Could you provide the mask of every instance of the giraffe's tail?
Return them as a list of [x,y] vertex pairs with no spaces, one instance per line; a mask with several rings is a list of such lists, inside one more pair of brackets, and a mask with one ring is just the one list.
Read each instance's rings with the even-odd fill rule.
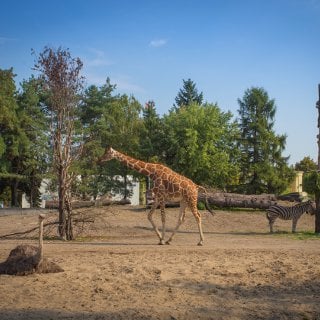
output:
[[215,213],[210,207],[209,203],[208,202],[208,195],[207,191],[204,187],[200,186],[198,186],[198,188],[204,190],[205,197],[204,198],[204,202],[206,209],[210,214],[211,212],[211,215],[214,215]]

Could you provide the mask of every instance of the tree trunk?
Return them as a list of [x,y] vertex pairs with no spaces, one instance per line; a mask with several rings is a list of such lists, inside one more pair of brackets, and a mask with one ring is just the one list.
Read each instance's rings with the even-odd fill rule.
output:
[[14,207],[19,207],[18,192],[18,187],[19,183],[17,179],[13,179],[11,186],[11,206]]
[[[316,204],[315,223],[315,233],[320,233],[320,194],[317,192],[316,191],[315,198]],[[317,135],[318,141],[317,140],[318,146],[318,175],[320,171],[320,84],[318,84],[318,91],[319,99],[316,104],[316,108],[318,109],[318,124],[319,134]]]
[[66,240],[66,181],[64,171],[60,166],[60,169],[58,173],[58,186],[59,210],[59,223],[58,230],[59,234],[62,239]]
[[207,195],[204,193],[199,193],[198,200],[203,202],[207,196],[208,203],[215,206],[220,207],[228,207],[245,208],[262,209],[264,210],[277,203],[275,196],[270,194],[254,195],[247,195],[231,193],[222,193],[219,192],[215,193],[207,193]]
[[315,223],[315,233],[316,233],[320,234],[320,194],[317,194],[315,197],[316,206]]

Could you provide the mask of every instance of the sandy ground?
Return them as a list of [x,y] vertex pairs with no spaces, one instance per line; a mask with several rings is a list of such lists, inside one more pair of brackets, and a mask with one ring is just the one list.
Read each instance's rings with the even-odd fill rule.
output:
[[[0,275],[0,319],[148,319],[320,319],[320,238],[306,238],[299,234],[293,236],[289,233],[292,222],[278,220],[274,227],[278,232],[270,236],[264,212],[255,211],[251,212],[217,211],[214,217],[203,211],[203,227],[205,234],[205,243],[203,247],[196,246],[199,238],[195,221],[190,212],[170,246],[159,246],[157,237],[151,229],[144,209],[126,206],[84,210],[89,214],[99,214],[94,223],[88,227],[77,241],[65,242],[48,238],[44,241],[45,256],[60,265],[66,272],[54,274],[35,274],[23,277]],[[37,214],[22,214],[11,216],[0,216],[0,235],[29,229],[37,225]],[[10,252],[17,244],[24,243],[37,244],[36,239],[0,239],[0,260],[4,261]],[[314,231],[314,218],[305,214],[298,223],[297,231]],[[167,221],[168,234],[176,224],[178,209],[167,209]],[[55,213],[47,213],[47,221],[54,219]]]

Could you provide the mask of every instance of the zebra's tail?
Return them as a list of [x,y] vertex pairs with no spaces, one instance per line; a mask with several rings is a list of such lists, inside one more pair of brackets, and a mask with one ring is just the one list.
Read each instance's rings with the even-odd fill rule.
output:
[[204,200],[205,200],[204,203],[207,211],[212,215],[216,214],[215,213],[210,207],[208,201],[208,195],[207,191],[204,187],[200,186],[198,186],[198,188],[203,190],[205,195]]

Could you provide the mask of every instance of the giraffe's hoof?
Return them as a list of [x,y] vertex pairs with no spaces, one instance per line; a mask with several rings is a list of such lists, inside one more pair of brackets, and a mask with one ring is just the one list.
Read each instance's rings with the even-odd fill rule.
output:
[[169,240],[165,242],[166,245],[170,245],[171,244]]
[[201,241],[196,245],[201,246],[203,246],[203,242]]
[[159,240],[161,241],[157,244],[160,245],[164,245],[165,244],[163,240]]

